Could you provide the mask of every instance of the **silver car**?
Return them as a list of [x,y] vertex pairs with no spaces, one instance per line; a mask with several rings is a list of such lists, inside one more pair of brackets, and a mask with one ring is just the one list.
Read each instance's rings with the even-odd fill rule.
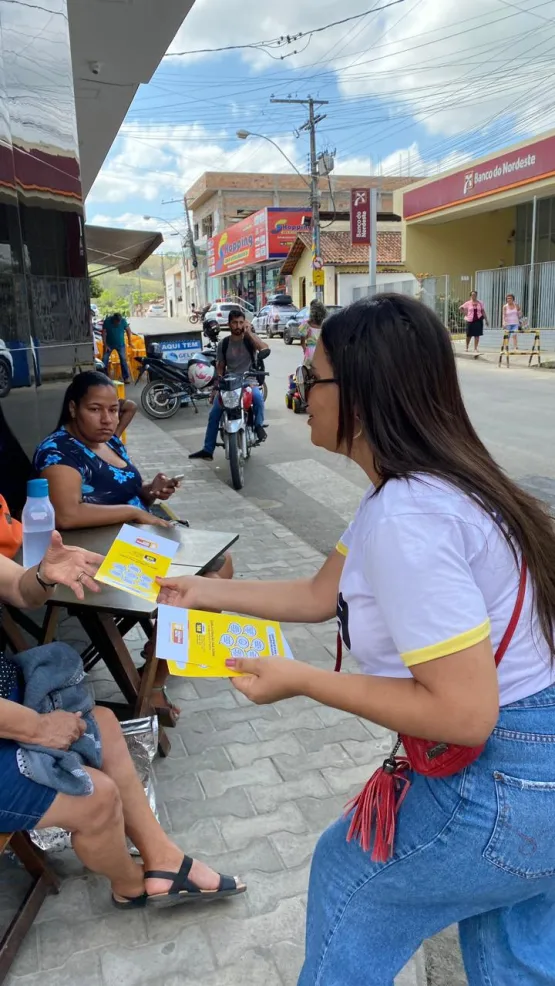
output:
[[215,302],[209,308],[204,317],[204,322],[210,324],[216,324],[221,330],[229,327],[229,315],[231,311],[241,310],[247,321],[252,321],[252,315],[250,311],[242,305],[232,302]]
[[297,307],[292,304],[270,304],[263,307],[253,319],[253,327],[256,332],[261,332],[267,334],[269,338],[273,338],[277,336],[283,335],[285,326],[291,317],[297,313]]
[[[308,319],[310,312],[310,306],[306,306],[290,317],[284,328],[283,335],[284,341],[286,345],[290,345],[295,341],[300,341],[300,326]],[[342,306],[336,305],[326,305],[326,309],[328,316],[341,310]]]

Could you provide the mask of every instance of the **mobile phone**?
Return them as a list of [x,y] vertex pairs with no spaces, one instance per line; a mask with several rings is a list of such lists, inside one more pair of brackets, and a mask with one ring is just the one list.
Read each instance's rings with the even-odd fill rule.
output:
[[185,474],[179,474],[173,477],[172,477],[174,481],[180,482],[181,481],[185,478]]

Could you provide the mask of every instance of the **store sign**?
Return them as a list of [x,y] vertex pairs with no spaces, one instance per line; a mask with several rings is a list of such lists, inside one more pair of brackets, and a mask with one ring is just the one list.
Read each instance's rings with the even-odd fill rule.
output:
[[369,189],[351,189],[351,241],[352,245],[363,244],[369,245],[371,241],[371,197]]
[[303,217],[311,216],[307,210],[288,210],[276,208],[267,208],[233,225],[220,234],[210,239],[208,243],[208,266],[210,276],[225,275],[268,260],[286,258],[300,230],[308,228],[303,224]]
[[[261,259],[265,259],[267,249],[264,213],[258,213],[241,221],[210,239],[208,243],[208,263],[210,275],[225,274],[241,269],[250,265]],[[262,223],[258,218],[262,216]]]
[[403,198],[403,214],[405,219],[411,219],[495,194],[555,175],[555,135],[498,156],[477,165],[471,165],[457,172],[405,192]]
[[[311,213],[308,209],[288,210],[273,208],[269,208],[265,210],[267,214],[268,242],[268,259],[285,259],[289,252],[299,233],[310,231],[310,221]],[[303,219],[307,219],[307,223],[303,223]]]
[[[195,353],[202,351],[202,343],[198,335],[194,335],[189,337],[181,338],[178,337],[164,340],[158,342],[163,359],[171,360],[178,363],[187,363]],[[156,342],[158,340],[152,339]]]

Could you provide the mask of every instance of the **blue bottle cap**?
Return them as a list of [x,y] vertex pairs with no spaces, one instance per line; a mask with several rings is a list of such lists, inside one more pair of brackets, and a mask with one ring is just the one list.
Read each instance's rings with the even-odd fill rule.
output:
[[27,496],[33,498],[39,498],[48,497],[49,493],[48,483],[48,479],[33,479],[28,481],[27,486]]

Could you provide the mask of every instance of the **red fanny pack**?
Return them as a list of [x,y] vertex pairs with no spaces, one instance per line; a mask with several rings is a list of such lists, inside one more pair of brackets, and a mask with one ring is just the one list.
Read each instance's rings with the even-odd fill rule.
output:
[[[393,853],[397,813],[410,787],[410,780],[406,775],[408,770],[426,776],[441,778],[456,774],[477,759],[485,749],[485,743],[478,747],[470,747],[442,742],[436,742],[399,734],[395,747],[381,767],[376,770],[363,789],[346,807],[346,814],[355,809],[346,840],[358,839],[364,851],[372,850],[372,860],[385,863]],[[523,559],[521,568],[518,593],[511,619],[495,654],[495,662],[498,667],[512,639],[520,618],[526,592],[527,566]],[[335,671],[341,671],[342,655],[342,637],[338,632],[337,641],[337,657]],[[407,757],[396,758],[401,745]]]

